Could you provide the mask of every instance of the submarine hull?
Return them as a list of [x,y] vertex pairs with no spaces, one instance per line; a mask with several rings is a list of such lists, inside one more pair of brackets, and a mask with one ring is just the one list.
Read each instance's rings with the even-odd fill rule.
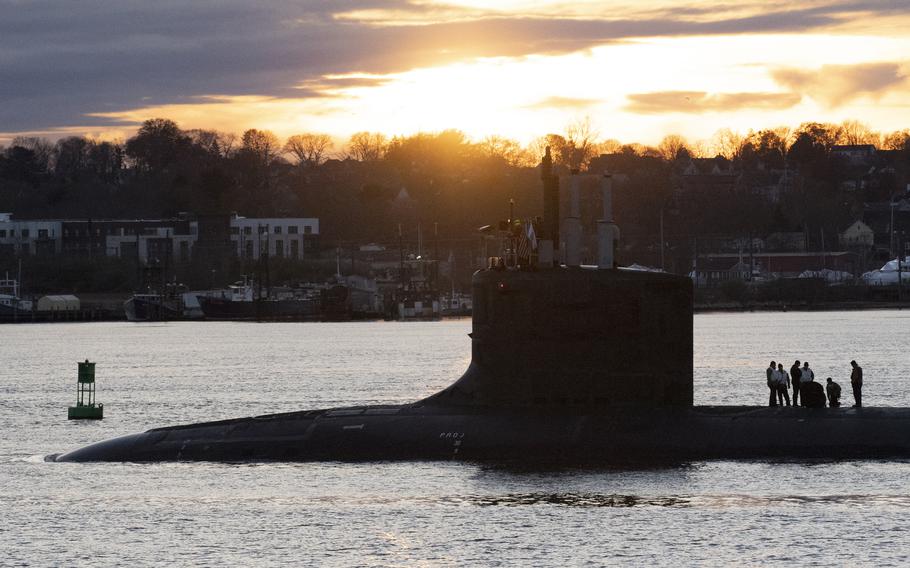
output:
[[158,429],[101,442],[56,457],[59,462],[123,461],[142,462],[167,461],[206,461],[229,462],[258,461],[366,461],[407,460],[522,461],[618,464],[716,459],[793,459],[910,458],[910,409],[863,408],[859,409],[736,407],[699,407],[659,410],[618,409],[608,414],[579,411],[566,412],[438,407],[408,405],[350,408],[282,414]]
[[464,460],[485,461],[633,463],[711,459],[910,458],[910,409],[833,409],[693,406],[693,284],[687,277],[622,269],[553,268],[546,270],[483,270],[473,277],[472,360],[465,373],[450,386],[423,400],[401,406],[368,406],[296,412],[157,429],[89,446],[57,457],[58,461],[263,461]]

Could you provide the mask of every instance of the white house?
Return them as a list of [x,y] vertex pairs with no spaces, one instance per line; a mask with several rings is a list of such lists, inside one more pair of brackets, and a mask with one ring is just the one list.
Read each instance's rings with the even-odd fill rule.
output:
[[857,220],[843,231],[839,236],[840,244],[845,247],[872,247],[874,243],[874,231],[867,225],[861,221]]
[[127,234],[124,230],[105,236],[106,255],[129,259],[137,259],[146,264],[150,258],[155,258],[161,261],[167,258],[171,262],[186,262],[190,260],[193,247],[197,238],[196,223],[192,222],[190,234],[178,234],[173,227],[147,227],[141,233]]
[[0,213],[0,250],[21,255],[52,255],[60,251],[61,245],[62,225],[61,221],[45,220],[12,220],[12,213]]
[[315,218],[248,218],[240,216],[233,216],[230,222],[230,237],[238,257],[258,259],[261,253],[267,252],[273,258],[303,259],[306,252],[312,250],[319,233],[319,220]]

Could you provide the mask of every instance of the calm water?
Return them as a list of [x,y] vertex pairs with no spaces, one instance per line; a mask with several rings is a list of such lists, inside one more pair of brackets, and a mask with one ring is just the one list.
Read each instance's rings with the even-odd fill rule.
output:
[[[0,565],[243,565],[520,566],[690,564],[904,565],[910,561],[910,462],[773,463],[757,462],[693,463],[673,469],[536,471],[453,463],[306,464],[58,464],[42,462],[42,457],[102,439],[162,425],[338,405],[405,402],[435,392],[456,378],[469,361],[468,319],[433,323],[258,324],[229,323],[0,325],[0,512]],[[867,406],[910,406],[910,357],[907,352],[910,312],[831,312],[804,314],[709,314],[695,316],[697,404],[761,404],[767,400],[764,371],[769,360],[809,360],[819,379],[830,375],[842,384],[849,404],[849,359],[856,358],[865,368]],[[67,422],[65,409],[74,399],[76,360],[96,360],[99,392],[108,417],[101,423]]]

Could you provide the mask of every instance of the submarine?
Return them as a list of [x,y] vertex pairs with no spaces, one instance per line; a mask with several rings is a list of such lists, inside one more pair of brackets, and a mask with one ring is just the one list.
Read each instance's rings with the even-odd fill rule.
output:
[[910,457],[910,408],[826,408],[693,405],[693,284],[687,276],[623,269],[614,264],[619,233],[612,219],[612,178],[600,175],[603,215],[596,223],[597,265],[583,265],[579,192],[580,174],[573,174],[561,201],[559,177],[554,175],[549,150],[540,164],[545,206],[534,260],[518,259],[512,247],[473,275],[472,357],[465,374],[439,393],[409,404],[360,406],[291,412],[159,428],[100,442],[50,458],[58,462],[259,461],[348,461],[441,460],[618,464],[730,459],[898,459]]

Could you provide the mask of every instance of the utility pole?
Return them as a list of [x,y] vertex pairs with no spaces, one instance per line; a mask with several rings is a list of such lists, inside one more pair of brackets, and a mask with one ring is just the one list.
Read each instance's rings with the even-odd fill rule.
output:
[[422,257],[423,252],[422,251],[422,230],[419,222],[417,225],[417,235],[418,239],[417,246],[417,256],[418,258]]
[[434,222],[434,287],[438,293],[439,285],[439,266],[440,260],[439,255],[438,222]]
[[271,239],[271,229],[269,225],[266,225],[266,247],[265,266],[266,284],[267,298],[271,298],[270,264],[269,263],[270,259]]
[[751,282],[753,279],[755,263],[754,264],[753,243],[752,233],[750,230],[748,234],[749,254],[749,262],[750,260],[748,281]]
[[510,251],[512,258],[512,266],[517,265],[517,253],[515,249],[515,242],[514,237],[512,233],[512,226],[514,218],[514,199],[510,198],[509,202],[510,208],[508,223],[509,245]]
[[664,208],[665,207],[661,206],[660,213],[660,266],[661,270],[665,270],[665,265],[664,250],[665,246],[664,231]]
[[902,302],[902,274],[903,252],[903,235],[902,233],[898,240],[898,254],[897,258],[898,274],[898,302]]
[[403,289],[404,283],[404,262],[402,226],[399,222],[398,227],[398,242],[400,259],[399,268],[399,283]]
[[821,226],[820,231],[821,255],[821,265],[820,270],[824,270],[826,268],[825,247],[824,229]]

